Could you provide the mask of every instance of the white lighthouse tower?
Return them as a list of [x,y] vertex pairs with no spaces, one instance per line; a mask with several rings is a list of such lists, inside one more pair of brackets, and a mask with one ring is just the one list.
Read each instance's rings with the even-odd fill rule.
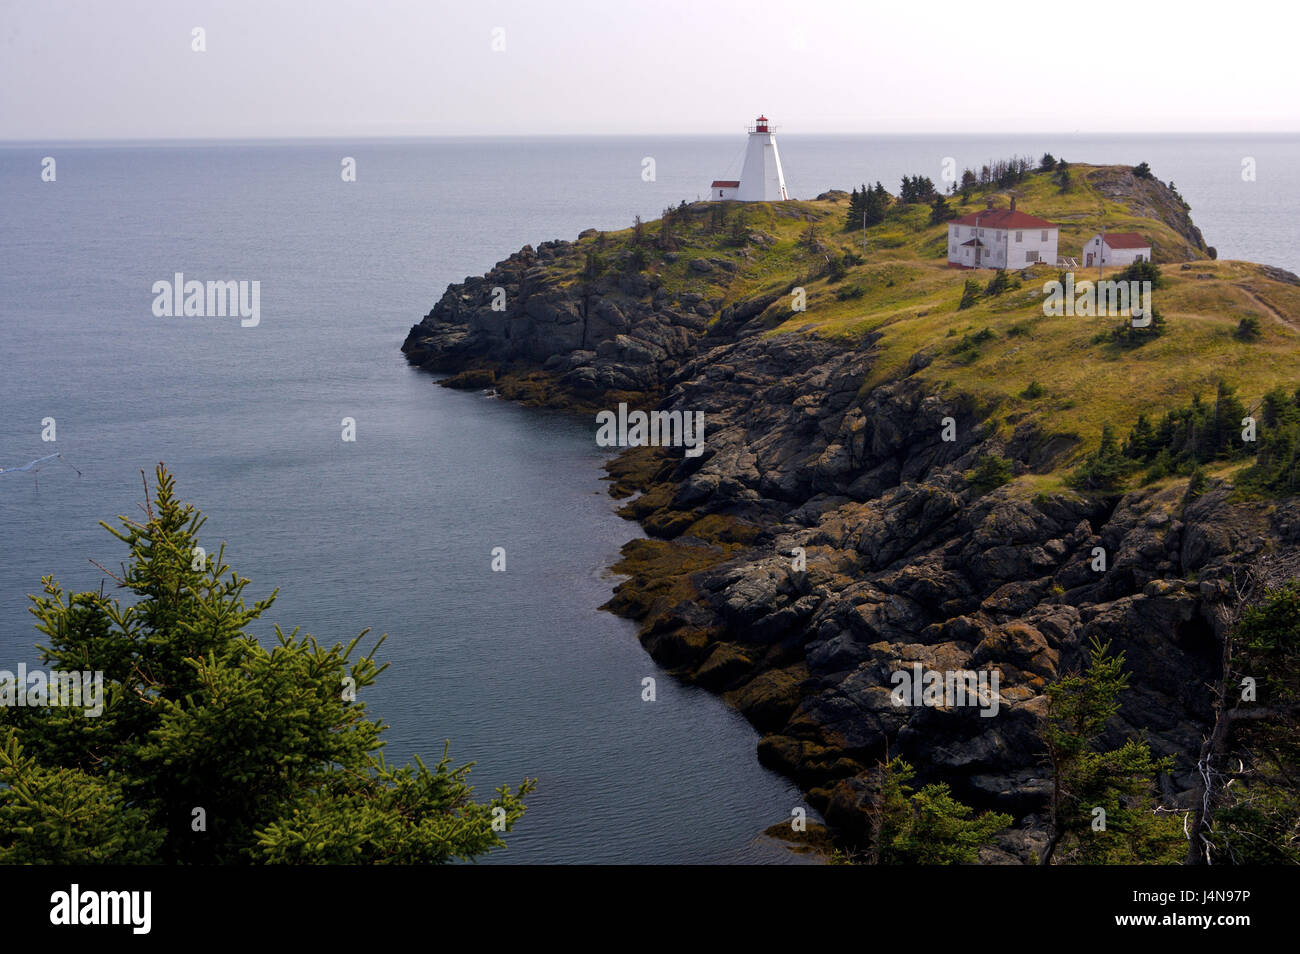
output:
[[760,116],[748,131],[749,138],[737,196],[740,201],[782,201],[787,199],[784,178],[775,137],[765,116]]
[[766,116],[759,116],[754,125],[748,128],[749,137],[740,180],[714,180],[710,192],[712,199],[732,199],[742,201],[782,201],[788,199],[776,140]]

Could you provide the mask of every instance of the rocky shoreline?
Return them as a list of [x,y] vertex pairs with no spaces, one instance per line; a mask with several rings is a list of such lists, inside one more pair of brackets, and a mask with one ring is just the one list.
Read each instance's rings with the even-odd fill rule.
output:
[[[1017,473],[1046,472],[1078,443],[1028,422],[1007,431],[991,425],[992,407],[914,377],[933,357],[919,350],[904,373],[867,387],[877,361],[876,333],[850,341],[803,333],[772,334],[790,285],[749,297],[676,292],[661,276],[621,262],[614,247],[610,270],[591,275],[591,233],[577,243],[550,242],[515,253],[482,276],[451,287],[402,345],[409,362],[448,376],[444,386],[493,389],[508,399],[587,412],[624,402],[645,408],[705,412],[706,450],[696,459],[669,448],[628,449],[608,464],[613,492],[650,536],[625,546],[610,610],[638,621],[641,642],[658,662],[724,696],[760,730],[759,759],[795,780],[845,843],[866,839],[874,765],[899,754],[916,767],[919,781],[944,781],[968,805],[1010,813],[1017,821],[980,855],[985,863],[1030,863],[1046,838],[1043,815],[1051,785],[1038,732],[1048,682],[1080,666],[1093,636],[1125,653],[1132,680],[1111,743],[1143,730],[1155,753],[1176,758],[1164,797],[1177,804],[1190,796],[1197,750],[1212,718],[1210,685],[1220,664],[1220,613],[1234,567],[1266,549],[1300,544],[1300,512],[1295,503],[1237,502],[1221,483],[1193,496],[1184,482],[1091,499],[1068,491],[1027,496],[1008,486],[981,493],[967,475],[981,455],[994,453],[1013,461]],[[898,707],[890,701],[890,674],[915,663],[937,670],[995,669],[1001,673],[999,715],[984,719],[975,708]],[[689,267],[725,280],[733,261],[698,257]],[[1187,218],[1188,258],[1205,251]],[[1093,568],[1098,547],[1108,556],[1104,573]],[[955,423],[955,441],[941,439],[947,419]],[[747,247],[763,248],[762,233],[746,237]]]

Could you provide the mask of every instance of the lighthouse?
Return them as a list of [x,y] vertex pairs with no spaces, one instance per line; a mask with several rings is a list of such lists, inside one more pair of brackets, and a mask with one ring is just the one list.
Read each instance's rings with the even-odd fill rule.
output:
[[782,201],[788,198],[776,140],[767,116],[760,115],[752,126],[748,128],[748,141],[740,180],[714,180],[710,192],[710,197],[715,200],[764,201]]

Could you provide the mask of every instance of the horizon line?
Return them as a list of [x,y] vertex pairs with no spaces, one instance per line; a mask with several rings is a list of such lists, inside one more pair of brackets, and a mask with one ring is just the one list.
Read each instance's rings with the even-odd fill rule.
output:
[[[339,134],[335,133],[270,135],[112,137],[108,136],[0,139],[0,147],[51,145],[91,145],[265,143],[328,141],[378,141],[491,140],[626,139],[652,137],[691,138],[734,138],[732,133],[669,132],[617,133],[576,132],[572,133],[446,133]],[[904,131],[847,132],[811,131],[786,135],[826,138],[898,138],[915,137],[982,138],[1018,136],[1058,137],[1063,136],[1108,136],[1142,138],[1168,138],[1182,136],[1245,136],[1268,137],[1300,135],[1300,130],[1204,130],[1186,129],[1155,132],[1140,132],[1117,130],[1056,130],[1034,131],[997,130],[985,132]]]

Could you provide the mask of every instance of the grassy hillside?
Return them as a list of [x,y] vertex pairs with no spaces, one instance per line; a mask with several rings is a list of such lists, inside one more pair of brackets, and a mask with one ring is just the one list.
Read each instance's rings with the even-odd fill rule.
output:
[[[1010,273],[1021,286],[958,311],[967,278],[987,284],[993,272],[956,270],[946,265],[946,225],[929,225],[929,206],[894,204],[884,223],[864,231],[843,229],[849,197],[832,192],[818,200],[772,204],[698,203],[675,212],[670,228],[677,240],[657,244],[659,225],[648,223],[638,244],[631,229],[583,238],[577,256],[555,261],[564,282],[580,282],[594,270],[642,270],[680,303],[709,302],[719,313],[726,305],[765,294],[780,295],[760,317],[768,331],[813,333],[853,343],[876,331],[878,360],[865,388],[906,375],[921,352],[930,362],[913,373],[946,394],[966,393],[995,408],[994,416],[1005,430],[1030,420],[1047,433],[1071,437],[1074,450],[1055,461],[1056,473],[1021,477],[1026,489],[1059,486],[1062,471],[1095,446],[1103,424],[1111,421],[1123,435],[1141,412],[1158,414],[1199,394],[1212,397],[1217,381],[1229,383],[1250,408],[1269,388],[1300,386],[1300,288],[1277,270],[1242,262],[1208,260],[1180,204],[1161,186],[1136,180],[1126,167],[1071,166],[1072,188],[1064,194],[1049,174],[1035,174],[1015,187],[1018,208],[1061,225],[1060,253],[1080,258],[1081,245],[1098,230],[1139,232],[1151,238],[1165,285],[1154,293],[1154,304],[1166,320],[1166,334],[1140,347],[1126,349],[1098,337],[1118,323],[1116,318],[1043,316],[1042,285],[1058,276],[1055,266]],[[1257,317],[1262,335],[1249,343],[1233,336],[1242,318]],[[848,252],[863,259],[836,278],[828,274],[828,264]],[[955,197],[948,200],[958,215],[985,207],[985,194],[976,193],[965,206]],[[807,310],[795,312],[788,291],[795,286],[806,288]],[[1098,276],[1096,268],[1076,271],[1076,280]],[[992,191],[996,207],[1006,207],[1007,195]],[[1036,398],[1023,396],[1033,382],[1042,390]]]

